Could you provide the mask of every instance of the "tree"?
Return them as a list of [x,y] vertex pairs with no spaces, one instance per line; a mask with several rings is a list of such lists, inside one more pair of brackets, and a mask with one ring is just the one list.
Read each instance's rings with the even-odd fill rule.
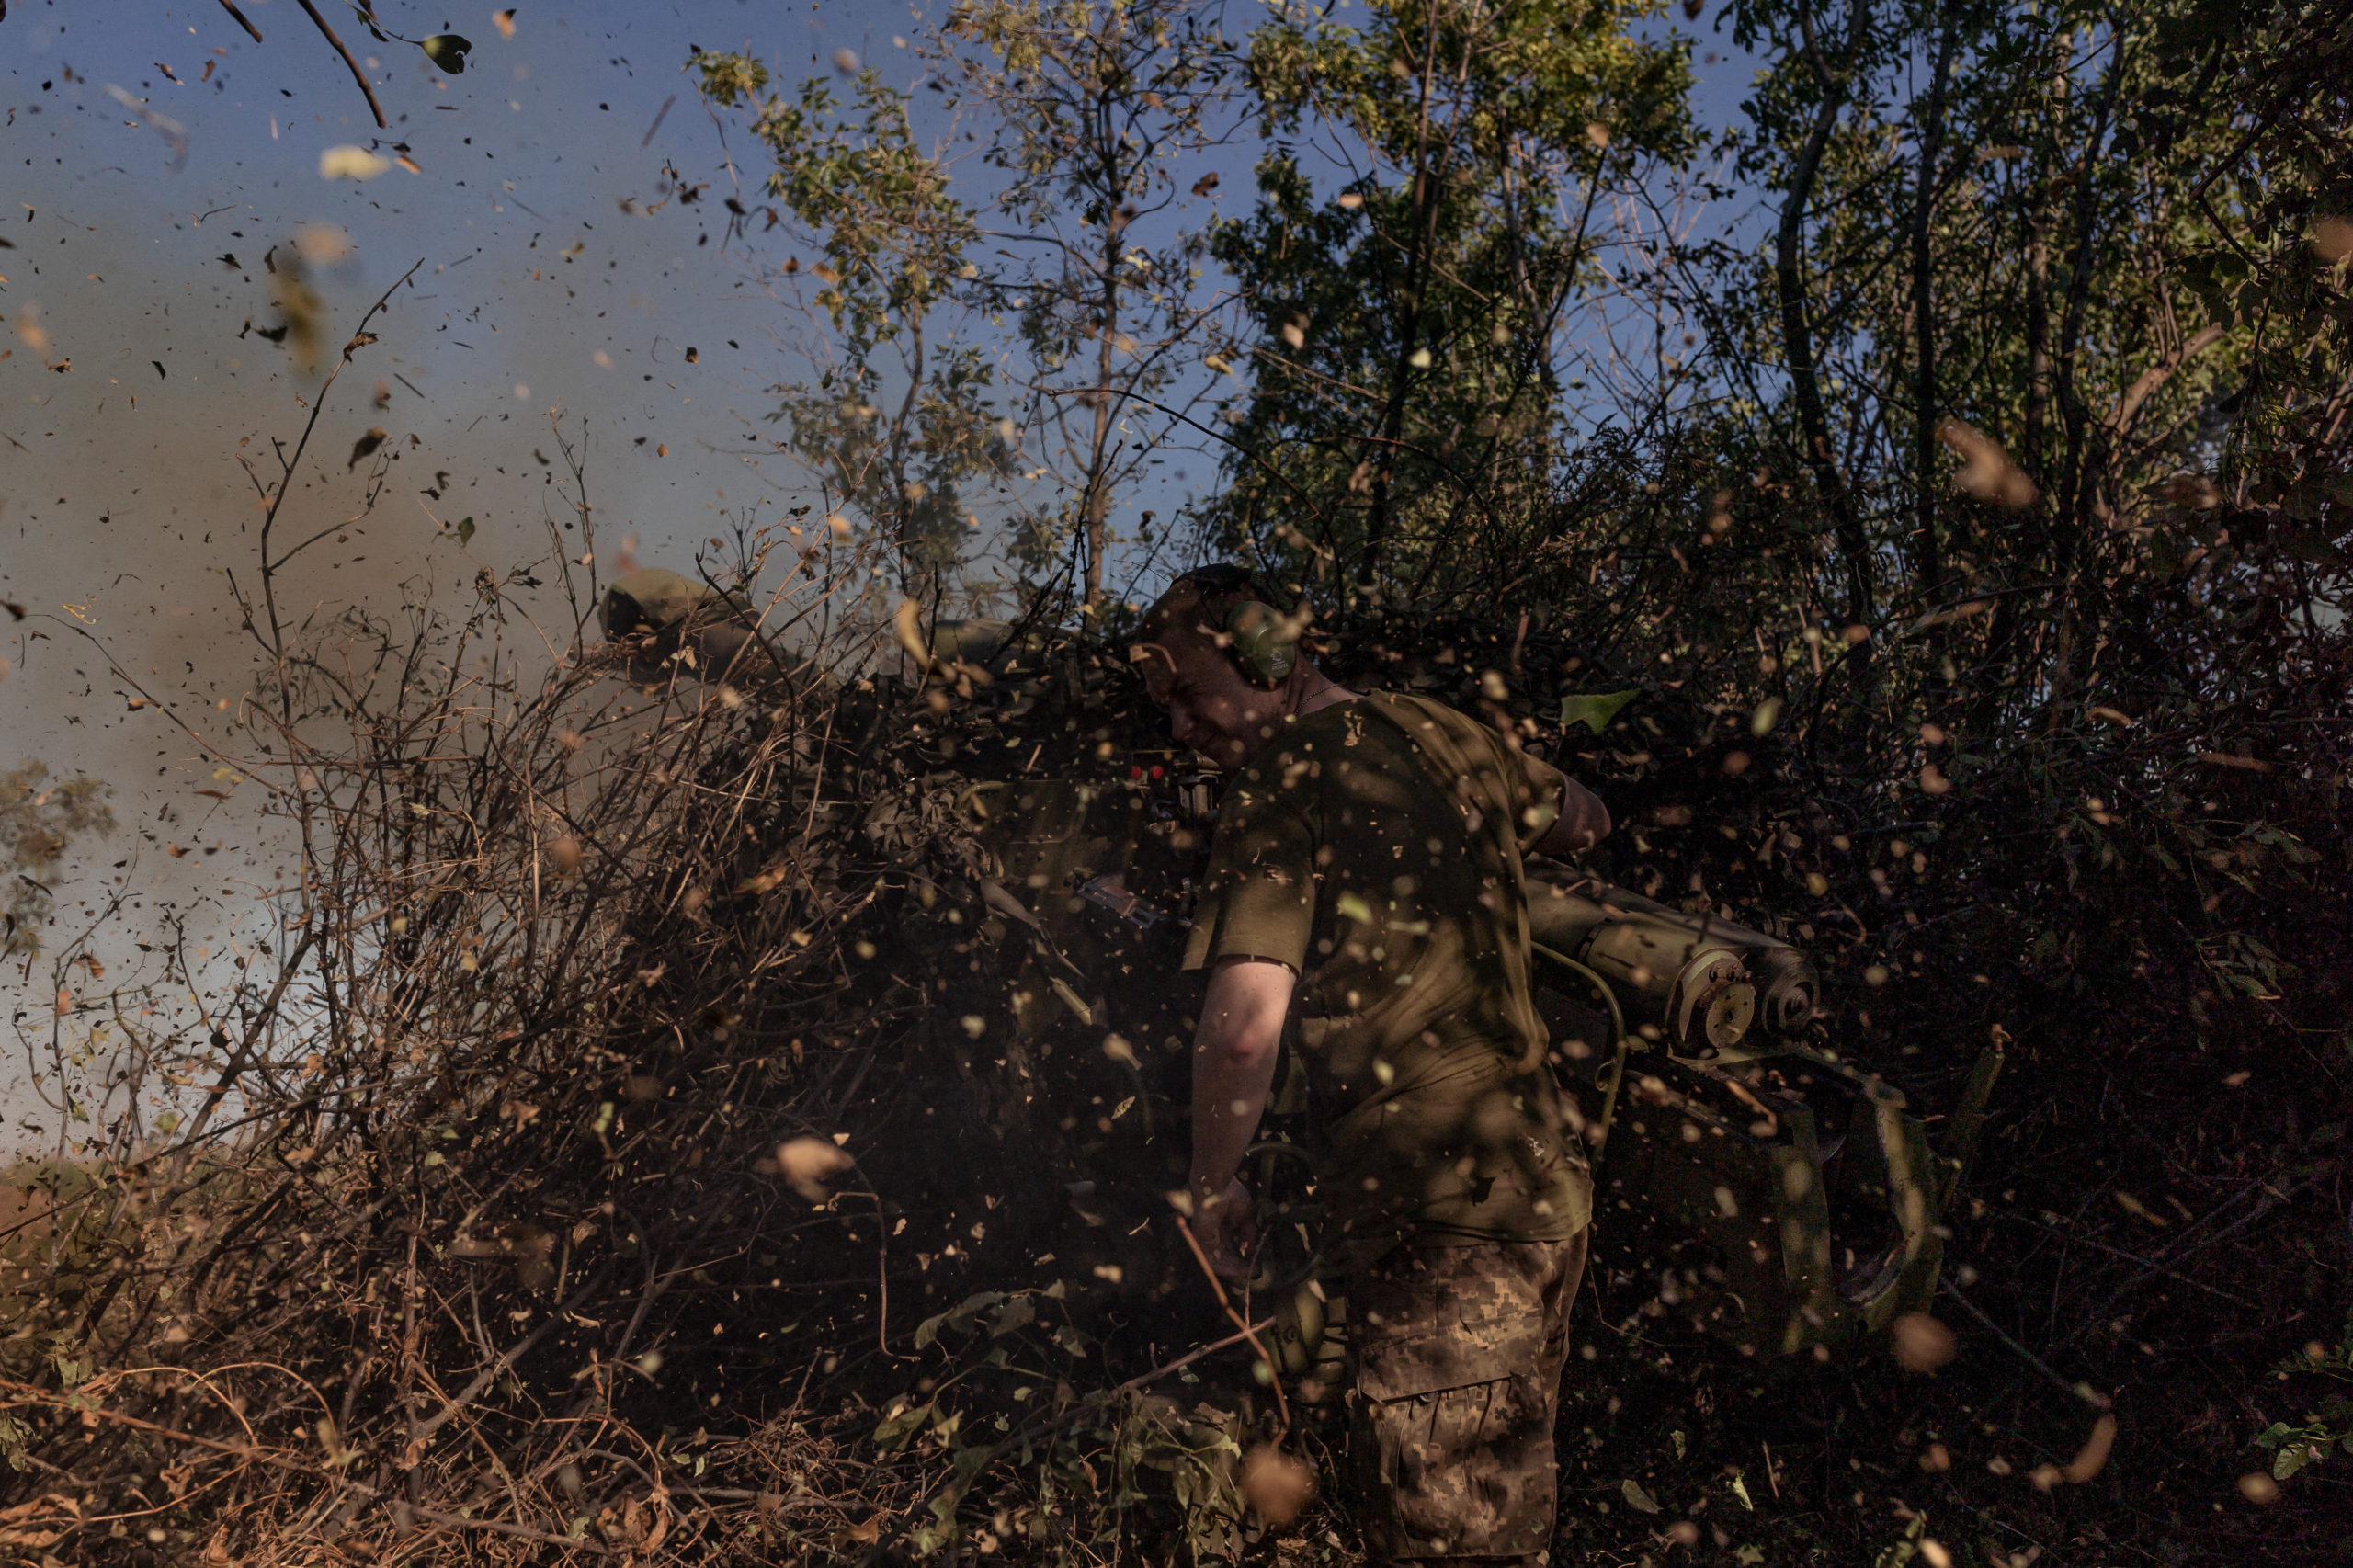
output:
[[1024,547],[1033,569],[1074,547],[1082,610],[1098,612],[1112,541],[1108,519],[1119,490],[1149,465],[1165,432],[1188,418],[1184,403],[1166,403],[1207,309],[1195,296],[1207,236],[1183,220],[1186,162],[1222,137],[1218,113],[1228,94],[1223,43],[1190,0],[960,0],[944,21],[935,50],[961,100],[986,112],[986,162],[1005,177],[992,206],[1010,225],[993,238],[1021,249],[982,280],[985,295],[1016,312],[1026,355],[1024,426],[1040,437],[1038,476],[1055,479],[1063,499],[1029,512]]
[[745,54],[698,55],[703,94],[722,108],[751,110],[753,132],[776,159],[765,188],[816,237],[825,256],[811,271],[820,286],[813,301],[833,330],[815,380],[775,387],[792,450],[844,504],[861,512],[889,542],[903,593],[937,606],[961,560],[967,528],[963,487],[975,477],[1004,473],[1010,453],[989,409],[992,371],[978,345],[950,338],[961,287],[977,273],[965,256],[976,233],[970,210],[950,190],[949,167],[917,143],[904,95],[869,68],[854,80],[856,116],[851,119],[822,79],[805,82],[794,99],[768,93],[766,66]]
[[[1563,337],[1573,301],[1596,277],[1592,223],[1602,194],[1653,157],[1675,158],[1691,147],[1683,45],[1636,41],[1625,30],[1643,6],[1542,0],[1378,0],[1361,30],[1313,7],[1289,6],[1250,40],[1248,78],[1272,145],[1259,166],[1257,210],[1219,230],[1215,256],[1242,284],[1237,337],[1254,370],[1248,397],[1233,421],[1227,490],[1207,517],[1220,541],[1295,560],[1310,552],[1300,524],[1313,522],[1313,553],[1350,560],[1355,579],[1411,598],[1427,587],[1449,552],[1495,512],[1534,506],[1554,463]],[[1320,198],[1307,171],[1311,157],[1342,172],[1341,188]]]
[[[2176,475],[2215,466],[2208,437],[2227,409],[2258,334],[2251,320],[2200,308],[2195,283],[2218,256],[2240,250],[2229,210],[2241,198],[2215,163],[2244,135],[2236,104],[2214,84],[2246,68],[2269,21],[2226,28],[2195,0],[2120,15],[2077,5],[2029,9],[1986,4],[1853,4],[1834,19],[1798,0],[1738,5],[1735,36],[1779,62],[1758,83],[1743,168],[1783,196],[1771,260],[1732,263],[1710,324],[1721,373],[1753,392],[1772,469],[1804,481],[1833,555],[1820,592],[1843,621],[1869,631],[1851,658],[1859,673],[1892,631],[1925,618],[1920,658],[1854,685],[1859,723],[1889,722],[1899,737],[1909,709],[1980,731],[2002,719],[2079,709],[2108,605],[2151,540],[2180,529],[2181,514],[2149,516],[2149,504]],[[1984,608],[1965,627],[1948,619],[1964,605]],[[1973,667],[1966,694],[1956,687],[1957,660]]]

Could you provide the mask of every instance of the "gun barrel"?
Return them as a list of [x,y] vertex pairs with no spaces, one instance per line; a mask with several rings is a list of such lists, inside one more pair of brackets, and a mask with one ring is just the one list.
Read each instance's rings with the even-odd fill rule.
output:
[[1628,1004],[1627,1012],[1654,1027],[1687,1053],[1702,1054],[1738,1044],[1755,1021],[1778,1039],[1799,1036],[1814,1015],[1820,984],[1813,965],[1802,951],[1768,935],[1709,915],[1686,914],[1622,889],[1594,881],[1565,883],[1532,877],[1529,896],[1532,940],[1573,958],[1609,978]]

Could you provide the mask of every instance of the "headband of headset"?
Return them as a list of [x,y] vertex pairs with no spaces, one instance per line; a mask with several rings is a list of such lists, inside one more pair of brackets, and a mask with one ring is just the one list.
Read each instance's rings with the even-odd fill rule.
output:
[[1252,574],[1238,565],[1220,564],[1195,569],[1182,578],[1199,593],[1225,637],[1225,651],[1245,676],[1262,687],[1278,687],[1290,678],[1298,662],[1297,640],[1285,615],[1257,597]]

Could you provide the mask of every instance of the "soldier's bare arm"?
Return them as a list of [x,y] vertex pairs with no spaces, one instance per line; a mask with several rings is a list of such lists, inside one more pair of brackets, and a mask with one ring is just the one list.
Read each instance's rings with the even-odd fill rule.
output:
[[1189,1187],[1195,1206],[1197,1236],[1218,1271],[1237,1276],[1246,1270],[1247,1199],[1236,1177],[1243,1156],[1256,1132],[1268,1097],[1281,1034],[1297,978],[1286,964],[1264,960],[1233,958],[1212,969],[1196,1036],[1193,1067],[1193,1151]]

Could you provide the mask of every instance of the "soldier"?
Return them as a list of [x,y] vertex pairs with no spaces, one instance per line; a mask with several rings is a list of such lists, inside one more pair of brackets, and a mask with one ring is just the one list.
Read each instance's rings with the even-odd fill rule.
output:
[[1210,975],[1194,1049],[1191,1195],[1198,1239],[1219,1272],[1242,1277],[1252,1243],[1250,1199],[1236,1173],[1264,1111],[1286,1026],[1307,1066],[1329,1262],[1347,1280],[1352,1479],[1373,1562],[1546,1562],[1556,1506],[1552,1435],[1569,1312],[1586,1262],[1592,1186],[1578,1138],[1563,1123],[1532,995],[1523,855],[1584,849],[1608,833],[1610,819],[1597,797],[1482,723],[1420,697],[1347,691],[1299,655],[1296,623],[1264,601],[1244,569],[1222,565],[1188,573],[1152,608],[1131,653],[1178,741],[1235,776],[1225,794],[1184,965]]
[[653,685],[673,678],[681,661],[690,674],[705,678],[726,677],[745,682],[775,674],[775,665],[756,632],[757,617],[739,599],[698,580],[664,568],[639,568],[619,575],[608,587],[599,610],[608,639],[623,653],[629,679]]

